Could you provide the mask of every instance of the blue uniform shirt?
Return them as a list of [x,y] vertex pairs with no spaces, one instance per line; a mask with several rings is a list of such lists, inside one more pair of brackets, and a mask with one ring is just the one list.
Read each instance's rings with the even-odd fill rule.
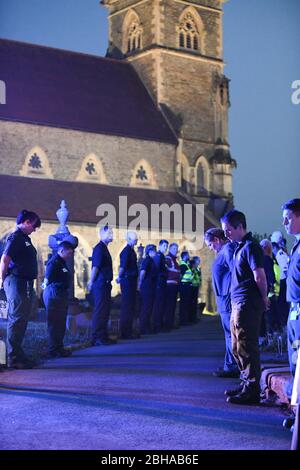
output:
[[131,278],[137,278],[138,276],[137,256],[135,252],[134,248],[129,245],[125,245],[127,246],[124,248],[120,254],[120,267],[124,269],[124,271],[122,275],[122,277],[126,278],[130,277]]
[[167,271],[166,260],[164,254],[159,251],[155,254],[155,255],[153,259],[157,270],[157,286],[161,287],[162,286],[166,285],[167,281]]
[[257,302],[262,304],[262,298],[259,290],[254,278],[253,270],[260,268],[264,268],[264,256],[263,251],[259,244],[252,238],[252,234],[249,232],[238,245],[234,254],[231,289],[231,298],[233,302],[244,302],[250,300],[255,303]]
[[289,302],[300,303],[300,239],[293,248],[291,252],[290,260],[287,275],[287,301]]
[[141,288],[144,289],[150,288],[148,289],[154,288],[157,277],[157,271],[156,266],[152,258],[148,255],[145,255],[147,256],[143,259],[141,267],[141,271],[145,271],[145,276],[142,282]]
[[56,253],[48,262],[46,268],[45,278],[48,279],[48,285],[53,284],[58,287],[67,290],[70,284],[70,273],[68,269],[65,261]]
[[225,296],[230,294],[231,280],[231,273],[233,265],[233,255],[237,244],[229,242],[224,245],[217,255],[213,263],[212,268],[212,279],[214,292],[216,297],[221,296]]
[[12,274],[18,277],[28,280],[32,280],[37,278],[38,269],[37,262],[37,252],[33,245],[29,236],[25,234],[22,230],[18,228],[18,229],[9,236],[4,250],[4,254],[8,255],[11,259],[8,270],[8,274]]
[[92,267],[98,267],[99,271],[96,281],[104,282],[108,281],[112,281],[113,277],[112,259],[108,249],[104,242],[100,241],[93,249],[92,260]]

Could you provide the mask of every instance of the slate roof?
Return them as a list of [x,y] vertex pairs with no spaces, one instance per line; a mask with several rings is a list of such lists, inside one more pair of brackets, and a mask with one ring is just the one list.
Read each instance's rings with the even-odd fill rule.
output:
[[167,122],[156,106],[131,64],[124,61],[105,58],[8,40],[0,39],[0,79],[6,83],[6,105],[0,105],[0,119],[90,132],[164,142],[176,145],[177,141]]
[[[135,188],[78,182],[71,182],[5,175],[0,175],[0,218],[15,218],[21,209],[27,209],[36,212],[44,220],[57,222],[56,211],[60,206],[61,200],[65,199],[69,212],[69,222],[84,224],[97,224],[104,217],[96,215],[97,207],[101,204],[112,204],[116,209],[117,223],[119,219],[119,196],[127,196],[127,205],[144,204],[151,214],[151,204],[178,204],[182,207],[189,203],[185,198],[175,191],[155,190],[140,188]],[[205,219],[204,228],[205,230],[212,225]],[[192,210],[194,224],[195,222],[195,206]],[[128,217],[128,221],[132,220],[136,216]],[[171,217],[171,230],[173,226],[173,221]]]

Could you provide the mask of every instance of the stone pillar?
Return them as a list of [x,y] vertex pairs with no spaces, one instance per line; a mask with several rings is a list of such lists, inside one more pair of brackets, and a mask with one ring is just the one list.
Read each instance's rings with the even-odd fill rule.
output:
[[[57,252],[59,244],[63,241],[67,241],[73,245],[75,250],[78,245],[78,238],[72,235],[66,225],[69,213],[66,204],[63,199],[61,202],[60,208],[57,210],[56,215],[60,224],[55,234],[49,236],[48,241],[49,246],[52,251],[52,255],[55,255]],[[69,299],[72,300],[74,299],[74,254],[71,259],[67,262],[68,268],[71,274],[71,285],[69,289]]]

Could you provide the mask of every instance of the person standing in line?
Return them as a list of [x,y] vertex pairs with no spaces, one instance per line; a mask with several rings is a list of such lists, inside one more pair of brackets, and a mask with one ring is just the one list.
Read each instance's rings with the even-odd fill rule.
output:
[[66,322],[68,307],[68,289],[70,286],[70,273],[66,263],[68,259],[72,258],[74,251],[74,247],[69,241],[62,241],[58,247],[57,253],[47,263],[44,281],[42,285],[44,289],[43,297],[47,315],[49,345],[48,358],[63,357],[67,357],[71,355],[71,351],[65,349],[63,344],[66,328]]
[[119,273],[116,282],[121,284],[121,294],[122,298],[121,302],[120,325],[122,339],[134,339],[139,336],[133,336],[133,321],[135,316],[136,304],[137,283],[138,275],[137,257],[134,248],[138,240],[137,234],[133,231],[129,231],[126,236],[127,240],[127,244],[120,254],[120,264]]
[[110,313],[111,301],[111,284],[113,277],[112,259],[107,246],[113,241],[113,230],[106,225],[100,229],[100,242],[94,247],[92,257],[92,266],[91,279],[87,286],[88,291],[92,292],[94,306],[92,320],[92,346],[109,345],[114,344],[116,341],[108,337],[108,322]]
[[153,307],[153,333],[158,333],[161,331],[162,327],[163,316],[166,304],[167,273],[165,254],[168,248],[168,244],[169,244],[167,240],[160,240],[158,250],[153,259],[156,266],[157,275],[154,304]]
[[286,202],[283,206],[283,224],[285,227],[287,234],[295,236],[295,243],[291,251],[286,283],[287,285],[287,300],[290,304],[290,310],[287,325],[288,353],[291,376],[291,380],[287,391],[290,398],[292,390],[300,344],[300,199],[293,199]]
[[199,256],[193,256],[190,262],[190,266],[192,270],[193,274],[191,294],[191,308],[189,316],[189,322],[193,324],[198,323],[198,302],[199,290],[201,286],[202,273],[201,272],[201,260]]
[[284,240],[282,233],[278,231],[272,233],[271,239],[273,255],[279,268],[280,272],[280,280],[278,300],[278,310],[280,318],[281,326],[284,327],[286,326],[290,307],[286,299],[287,295],[286,294],[286,282],[289,259],[288,253],[286,252]]
[[231,287],[231,300],[232,306],[231,323],[232,349],[240,371],[242,383],[238,389],[225,391],[228,403],[245,405],[250,404],[256,404],[260,402],[260,381],[261,371],[259,345],[259,334],[263,310],[269,309],[269,300],[267,294],[267,283],[264,268],[264,261],[263,252],[260,246],[253,238],[251,232],[247,232],[246,216],[241,212],[234,209],[222,216],[221,223],[225,235],[232,243],[237,241],[238,245],[234,253]]
[[166,299],[166,304],[165,313],[163,321],[163,327],[165,332],[170,332],[174,328],[176,305],[177,307],[177,299],[180,281],[180,267],[177,261],[178,247],[178,243],[171,243],[169,247],[169,252],[166,258],[167,276]]
[[140,321],[140,332],[143,336],[143,334],[152,334],[151,323],[151,319],[154,301],[156,284],[157,280],[157,273],[156,266],[153,259],[156,254],[156,246],[152,244],[148,244],[145,249],[145,257],[142,262],[141,267],[138,283],[138,290],[140,293],[141,304],[140,307],[140,313],[139,317]]
[[8,303],[7,343],[8,365],[9,368],[23,369],[31,368],[34,364],[26,356],[22,348],[22,344],[26,330],[31,309],[33,294],[33,285],[38,273],[37,256],[37,252],[29,237],[35,230],[41,226],[41,221],[39,217],[36,213],[26,210],[22,210],[18,215],[16,220],[17,226],[16,230],[8,237],[0,263],[0,283],[4,288]]
[[212,282],[216,300],[217,308],[220,315],[222,326],[224,331],[226,351],[225,352],[224,365],[213,372],[214,377],[227,378],[231,378],[239,377],[239,370],[234,356],[232,350],[232,340],[230,328],[231,312],[231,297],[230,293],[231,285],[231,275],[233,260],[233,256],[236,245],[226,239],[223,231],[219,228],[211,228],[205,232],[205,242],[210,251],[214,251],[216,256],[212,266]]
[[189,317],[191,309],[192,289],[193,273],[189,263],[190,258],[188,251],[184,251],[181,253],[180,272],[181,270],[180,291],[180,309],[179,314],[180,322],[180,326],[184,326],[188,325],[189,321]]

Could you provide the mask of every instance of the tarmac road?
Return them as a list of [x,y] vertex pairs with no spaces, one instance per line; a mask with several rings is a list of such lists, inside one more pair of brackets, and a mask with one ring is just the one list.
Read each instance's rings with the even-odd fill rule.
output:
[[0,374],[0,448],[7,450],[56,450],[60,449],[73,450],[211,450],[222,449],[289,450],[291,441],[291,434],[282,428],[283,415],[280,409],[257,406],[240,406],[227,404],[223,393],[225,388],[234,386],[238,381],[230,379],[219,379],[212,376],[212,371],[222,365],[224,347],[218,319],[206,316],[198,325],[181,328],[170,333],[144,337],[138,340],[120,341],[117,345],[96,347],[76,351],[71,358],[49,360],[37,369],[18,371],[6,371]]

